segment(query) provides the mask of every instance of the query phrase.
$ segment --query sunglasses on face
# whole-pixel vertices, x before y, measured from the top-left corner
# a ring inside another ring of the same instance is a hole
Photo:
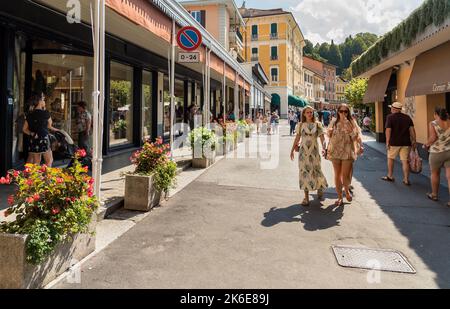
[[[347,110],[340,110],[339,113],[344,114],[349,114],[349,111]]]

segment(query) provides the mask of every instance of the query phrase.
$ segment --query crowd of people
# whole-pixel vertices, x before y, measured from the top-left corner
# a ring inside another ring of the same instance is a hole
[[[291,150],[291,160],[295,159],[295,153],[299,152],[299,188],[306,193],[302,205],[307,207],[310,203],[310,192],[317,191],[319,200],[323,199],[323,192],[329,186],[323,174],[321,160],[322,156],[333,163],[334,180],[337,196],[336,206],[344,206],[344,194],[347,202],[351,203],[353,199],[353,188],[351,184],[353,176],[353,166],[358,157],[364,154],[364,149],[362,139],[362,132],[371,126],[371,118],[369,114],[364,114],[362,118],[352,114],[350,107],[344,104],[335,111],[326,110],[318,112],[311,107],[306,107],[300,116],[292,110],[289,114],[290,132],[296,136]],[[402,113],[403,105],[396,101],[390,106],[391,113],[386,120],[387,175],[381,179],[391,183],[395,182],[394,173],[395,160],[399,157],[402,164],[403,178],[402,183],[406,186],[411,186],[410,178],[411,168],[420,173],[417,167],[421,162],[417,152],[416,134],[413,121],[410,116]],[[426,195],[431,201],[438,201],[441,169],[445,167],[448,184],[450,188],[450,117],[446,108],[437,108],[434,116],[435,120],[429,124],[429,141],[422,147],[429,152],[429,160],[431,171],[431,184],[432,192]],[[322,149],[322,155],[320,154],[319,141]],[[325,142],[325,136],[328,136],[328,143]],[[446,205],[450,206],[450,202]]]

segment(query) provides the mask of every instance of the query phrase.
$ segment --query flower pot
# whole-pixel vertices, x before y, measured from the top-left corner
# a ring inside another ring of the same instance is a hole
[[[199,158],[193,158],[192,161],[192,167],[195,168],[207,168],[215,163],[216,151],[212,151],[207,157]]]
[[[59,244],[52,253],[43,262],[38,265],[32,265],[26,261],[26,251],[27,235],[20,235],[0,233],[0,289],[29,289],[42,288],[48,284],[66,271],[72,266],[90,254],[95,251],[95,236],[90,234],[77,234],[73,237]],[[94,232],[96,221],[94,215],[89,230]]]
[[[124,208],[128,210],[142,211],[145,212],[149,211],[160,204],[162,196],[161,192],[157,191],[154,185],[153,180],[153,176],[130,175],[126,175],[125,182],[125,195]]]

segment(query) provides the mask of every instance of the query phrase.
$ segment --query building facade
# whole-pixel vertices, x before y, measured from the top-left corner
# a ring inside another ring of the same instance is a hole
[[[386,118],[390,113],[389,105],[396,101],[401,102],[404,107],[403,112],[413,119],[419,144],[425,144],[428,139],[428,124],[434,120],[434,112],[436,107],[444,107],[450,110],[450,12],[441,12],[444,16],[430,16],[429,12],[437,11],[435,7],[440,5],[446,0],[427,1],[401,24],[385,36],[352,64],[352,71],[358,76],[369,79],[367,92],[364,98],[364,103],[375,103],[375,111],[377,141],[385,142],[385,128]],[[379,44],[386,44],[386,39],[401,32],[403,25],[407,26],[416,23],[417,16],[422,16],[427,18],[424,22],[422,30],[406,41],[385,51],[381,51]],[[375,54],[379,54],[379,58],[370,58]],[[419,150],[426,157],[425,153],[419,146]]]
[[[327,104],[336,105],[338,102],[336,92],[336,71],[337,67],[331,64],[316,60],[310,57],[304,56],[303,59],[303,65],[311,70],[320,74],[323,78],[323,83],[324,89],[323,96],[324,100],[323,104]]]
[[[345,96],[345,90],[348,83],[345,79],[340,76],[337,76],[336,79],[335,88],[336,86],[336,101],[339,103],[348,103]]]
[[[245,30],[245,24],[237,6],[234,0],[201,0],[191,1],[179,1],[188,11],[213,37],[217,39],[224,48],[229,51],[232,56],[241,63],[244,62],[244,38],[241,31]]]
[[[305,96],[303,69],[303,56],[304,38],[301,30],[292,13],[284,11],[280,9],[266,10],[254,9],[242,7],[240,10],[246,24],[245,49],[245,57],[247,61],[259,61],[263,67],[264,71],[268,73],[270,83],[266,88],[277,100],[271,108],[277,109],[282,117],[287,117],[288,107],[290,101],[296,101],[296,98]],[[279,106],[277,106],[279,97]]]
[[[0,55],[0,119],[2,134],[0,138],[0,174],[4,174],[9,168],[21,168],[27,157],[27,138],[22,131],[25,116],[29,111],[28,100],[33,93],[44,94],[55,127],[65,130],[77,144],[78,133],[77,122],[77,102],[85,101],[89,112],[93,112],[92,90],[94,73],[92,39],[92,30],[90,26],[90,0],[81,1],[81,22],[69,23],[66,16],[68,11],[65,1],[55,0],[31,1],[19,0],[3,3],[0,9],[0,40],[2,48]],[[163,136],[168,139],[170,132],[170,101],[168,55],[171,48],[173,22],[176,30],[187,25],[198,26],[197,21],[177,1],[106,0],[106,68],[104,73],[106,78],[103,147],[106,172],[108,162],[114,162],[114,166],[129,165],[129,154],[142,145],[143,139]],[[202,62],[193,64],[175,64],[175,123],[187,123],[187,107],[194,104],[201,108],[210,107],[210,112],[217,115],[225,112],[227,102],[244,102],[249,100],[252,78],[218,41],[205,30],[200,28],[205,43],[198,49]],[[211,51],[208,63],[210,74],[210,88],[204,84],[205,56],[207,50]],[[180,125],[176,130],[177,136],[186,136],[187,130],[186,125]],[[54,153],[57,165],[60,155],[55,149]],[[208,96],[211,101],[206,106],[205,101]]]

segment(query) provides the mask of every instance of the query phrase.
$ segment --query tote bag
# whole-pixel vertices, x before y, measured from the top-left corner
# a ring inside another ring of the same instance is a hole
[[[420,157],[417,149],[413,150],[411,150],[409,157],[409,159],[410,171],[415,174],[418,174],[422,172],[422,160]]]

